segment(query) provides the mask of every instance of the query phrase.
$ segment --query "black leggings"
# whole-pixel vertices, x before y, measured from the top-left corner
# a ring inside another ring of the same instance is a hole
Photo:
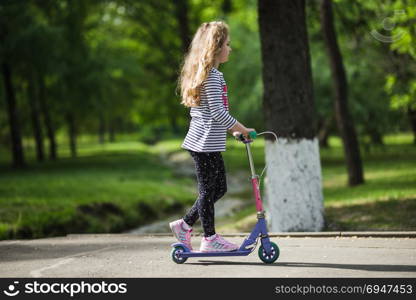
[[[215,234],[214,215],[214,203],[226,193],[227,187],[224,162],[222,157],[221,152],[195,152],[188,150],[190,153],[195,163],[196,174],[197,178],[199,195],[194,204],[190,210],[183,219],[187,224],[191,226],[200,218],[205,236],[210,236]]]

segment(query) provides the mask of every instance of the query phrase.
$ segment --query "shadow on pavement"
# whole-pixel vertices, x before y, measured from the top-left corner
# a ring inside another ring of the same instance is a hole
[[[297,262],[276,262],[273,264],[267,264],[260,262],[242,262],[228,261],[200,260],[197,262],[191,262],[185,263],[191,265],[203,265],[207,266],[212,265],[257,265],[255,266],[263,265],[266,267],[288,267],[311,268],[324,268],[345,269],[356,270],[373,271],[396,272],[416,272],[416,265],[389,265],[355,264],[339,264],[319,263]]]

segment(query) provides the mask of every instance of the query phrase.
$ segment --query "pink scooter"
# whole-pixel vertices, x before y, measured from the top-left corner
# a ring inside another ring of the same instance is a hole
[[[251,178],[256,205],[257,215],[257,222],[251,233],[244,241],[241,245],[240,248],[234,251],[222,252],[207,252],[191,251],[187,246],[182,243],[175,243],[171,245],[173,248],[171,254],[171,256],[174,262],[180,264],[184,263],[189,257],[203,257],[226,256],[246,256],[252,252],[253,252],[257,245],[258,240],[260,237],[261,245],[258,251],[259,258],[265,263],[269,264],[274,262],[278,259],[280,252],[278,246],[269,239],[265,217],[265,213],[263,209],[259,185],[259,176],[255,174],[254,165],[250,145],[257,136],[256,131],[249,132],[250,139],[246,140],[242,134],[236,137],[236,138],[244,143],[246,147],[251,173]],[[264,132],[258,134],[270,133],[276,136],[273,132]]]

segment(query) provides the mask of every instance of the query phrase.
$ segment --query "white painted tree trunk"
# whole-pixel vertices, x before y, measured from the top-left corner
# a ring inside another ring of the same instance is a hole
[[[321,169],[318,138],[312,140],[302,139],[299,141],[280,138],[276,142],[267,140],[265,149],[266,153],[267,177],[265,180],[265,197],[266,215],[268,222],[268,228],[271,232],[312,231],[321,231],[324,225],[324,216]]]

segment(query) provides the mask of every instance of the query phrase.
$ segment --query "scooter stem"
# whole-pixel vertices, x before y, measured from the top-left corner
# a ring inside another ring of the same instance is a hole
[[[250,142],[245,142],[245,144],[249,161],[251,172],[251,178],[253,189],[255,199],[256,203],[256,208],[257,212],[263,212],[262,202],[260,193],[258,177],[255,172],[254,164],[252,155],[251,150]]]
[[[248,143],[245,143],[248,157],[251,171],[252,178],[256,176],[255,171],[251,149],[250,142],[246,142]]]

